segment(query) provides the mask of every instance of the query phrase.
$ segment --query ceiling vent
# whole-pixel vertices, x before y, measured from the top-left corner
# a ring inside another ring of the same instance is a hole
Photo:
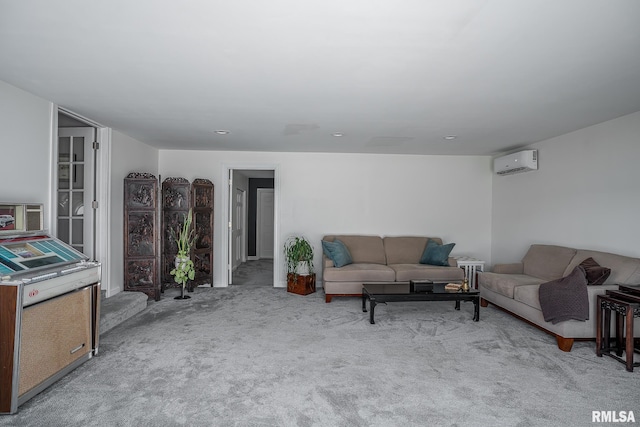
[[[537,150],[526,150],[510,154],[494,159],[494,172],[498,175],[508,175],[536,170],[538,169],[537,156]]]

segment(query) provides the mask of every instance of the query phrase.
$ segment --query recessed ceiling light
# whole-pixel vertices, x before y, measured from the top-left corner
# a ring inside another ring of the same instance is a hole
[[[453,140],[457,139],[457,135],[446,135],[448,136],[444,136],[443,139],[448,140]]]
[[[343,133],[339,132],[335,132],[331,135],[334,137],[343,137],[344,135]]]
[[[228,130],[215,130],[215,133],[221,135],[227,135],[231,132]]]

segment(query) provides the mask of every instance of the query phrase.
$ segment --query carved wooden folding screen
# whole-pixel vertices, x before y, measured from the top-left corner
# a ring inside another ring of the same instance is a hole
[[[160,300],[160,283],[158,275],[159,266],[158,229],[157,199],[158,193],[158,182],[154,175],[146,173],[131,173],[124,179],[124,290],[143,292],[156,300]]]

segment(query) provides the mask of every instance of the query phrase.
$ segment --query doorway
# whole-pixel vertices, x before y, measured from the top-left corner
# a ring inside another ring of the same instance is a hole
[[[96,183],[96,158],[94,154],[97,129],[66,115],[58,113],[58,137],[56,166],[57,170],[56,207],[56,237],[83,253],[92,260],[96,259],[94,240],[95,233],[94,206]]]
[[[51,207],[49,214],[51,234],[70,244],[92,259],[102,263],[101,280],[107,297],[119,292],[118,285],[111,287],[110,274],[110,204],[111,190],[110,185],[111,129],[56,105],[52,115],[52,154]]]
[[[277,191],[275,181],[276,169],[258,169],[228,168],[229,179],[228,206],[227,213],[229,220],[227,263],[227,285],[243,285],[274,286],[277,282],[275,277],[277,273],[274,269],[274,263],[276,256],[276,216],[277,208],[276,197]]]

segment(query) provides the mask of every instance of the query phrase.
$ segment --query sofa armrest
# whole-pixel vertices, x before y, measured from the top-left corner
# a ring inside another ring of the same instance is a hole
[[[518,263],[502,264],[498,264],[494,265],[492,271],[493,273],[508,274],[523,274],[523,262]]]
[[[330,258],[323,254],[322,258],[322,262],[323,268],[329,268],[334,267],[334,263],[333,262]]]
[[[449,266],[454,267],[458,267],[457,259],[450,257],[448,259]]]

